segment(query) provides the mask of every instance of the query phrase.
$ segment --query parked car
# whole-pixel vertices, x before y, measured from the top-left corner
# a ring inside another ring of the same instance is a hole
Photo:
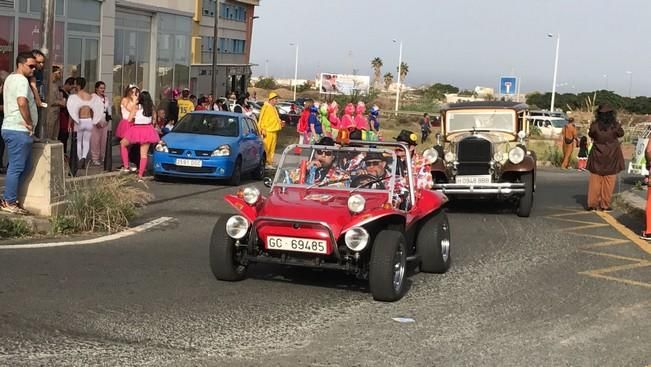
[[[265,155],[261,138],[257,125],[254,120],[241,114],[221,111],[195,111],[184,116],[178,123],[171,132],[165,135],[160,143],[156,145],[153,157],[154,176],[158,178],[165,176],[222,179],[228,179],[231,185],[239,185],[242,174],[251,173],[254,178],[260,179],[264,176],[265,162]]]
[[[559,137],[561,133],[564,126],[568,123],[567,119],[559,117],[537,116],[528,116],[527,119],[528,123],[531,127],[535,127],[540,130],[541,136],[550,138],[554,138]]]
[[[530,116],[539,116],[554,117],[558,117],[566,119],[568,118],[567,114],[563,111],[552,111],[554,112],[547,110],[531,110],[529,113]]]
[[[248,266],[255,263],[339,270],[369,281],[371,293],[374,299],[382,301],[397,301],[405,294],[406,286],[407,262],[418,264],[423,272],[445,273],[450,265],[451,253],[450,227],[444,208],[446,197],[440,193],[425,189],[416,191],[410,161],[405,144],[395,143],[371,142],[378,148],[372,148],[360,141],[361,147],[350,147],[307,145],[290,145],[283,151],[273,182],[270,177],[265,183],[270,189],[268,196],[263,196],[258,189],[252,186],[244,188],[234,195],[226,195],[225,200],[236,210],[237,214],[220,216],[212,232],[209,255],[211,269],[217,280],[236,281],[245,278]],[[404,180],[396,174],[397,157],[396,150],[406,154],[407,173]],[[425,155],[432,161],[436,154],[431,148]],[[398,186],[397,180],[406,184]],[[318,161],[320,166],[311,164]]]
[[[518,216],[529,217],[533,204],[533,197],[535,186],[536,156],[525,147],[525,139],[528,133],[528,124],[526,123],[527,105],[513,102],[467,102],[444,106],[441,110],[442,124],[436,147],[442,159],[438,159],[432,166],[432,174],[435,182],[434,189],[454,198],[470,197],[475,198],[490,198],[509,199],[515,202]]]
[[[299,116],[303,109],[304,108],[292,102],[288,102],[284,101],[286,102],[279,102],[276,104],[276,108],[278,109],[280,113],[287,114],[299,114]]]

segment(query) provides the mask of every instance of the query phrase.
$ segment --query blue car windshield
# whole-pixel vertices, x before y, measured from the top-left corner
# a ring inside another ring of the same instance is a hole
[[[239,136],[239,119],[236,117],[208,114],[201,114],[191,113],[184,116],[173,129],[173,132],[178,133],[185,133],[234,137]]]

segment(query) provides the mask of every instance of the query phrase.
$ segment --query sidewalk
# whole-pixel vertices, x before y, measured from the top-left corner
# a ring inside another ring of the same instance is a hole
[[[614,204],[624,211],[628,213],[637,218],[644,220],[645,216],[646,206],[646,200],[647,190],[645,186],[643,189],[638,189],[634,188],[627,190],[615,195]]]

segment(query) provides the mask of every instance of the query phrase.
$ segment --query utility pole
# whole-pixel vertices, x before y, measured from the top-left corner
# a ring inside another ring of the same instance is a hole
[[[42,30],[41,31],[41,50],[45,56],[45,63],[43,69],[44,100],[45,100],[49,107],[54,101],[49,100],[49,90],[51,87],[51,78],[52,66],[54,54],[53,50],[54,12],[54,0],[43,0],[42,4],[41,21]],[[47,138],[46,133],[53,130],[50,128],[45,129],[47,124],[54,123],[54,121],[47,121],[47,116],[46,109],[41,109],[39,105],[39,109],[41,117],[38,124],[37,135],[38,137],[43,139]]]
[[[217,97],[216,90],[217,78],[217,61],[218,53],[217,49],[218,41],[218,22],[220,6],[220,0],[215,0],[214,22],[213,37],[212,55],[211,88],[211,93],[216,101]]]

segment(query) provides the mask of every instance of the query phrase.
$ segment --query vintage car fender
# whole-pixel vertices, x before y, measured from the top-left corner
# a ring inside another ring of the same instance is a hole
[[[502,166],[502,172],[525,172],[532,171],[536,168],[536,163],[532,156],[525,156],[523,161],[518,164],[514,164],[508,161]]]
[[[431,171],[434,172],[446,172],[446,167],[444,161],[442,157],[439,157],[435,162],[430,165]]]
[[[257,215],[257,210],[256,205],[259,205],[259,203],[253,206],[248,204],[241,198],[236,195],[229,195],[224,195],[224,200],[229,204],[240,214],[245,217],[248,221],[252,223],[256,219]]]

